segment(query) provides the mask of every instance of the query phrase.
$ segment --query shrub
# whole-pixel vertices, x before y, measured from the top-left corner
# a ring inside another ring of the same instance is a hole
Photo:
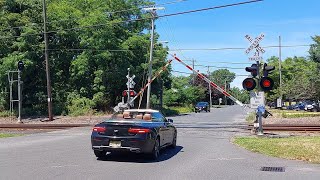
[[[67,106],[68,114],[72,116],[77,116],[93,114],[96,111],[92,108],[96,105],[95,104],[91,99],[84,97],[80,97],[80,95],[75,93],[71,93],[68,95],[67,102]]]

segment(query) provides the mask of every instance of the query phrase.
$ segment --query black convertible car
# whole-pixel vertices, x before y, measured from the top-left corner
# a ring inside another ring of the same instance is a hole
[[[92,148],[96,157],[101,158],[105,157],[107,152],[131,152],[148,154],[153,159],[157,159],[161,148],[168,147],[175,147],[177,139],[177,129],[172,125],[173,121],[170,119],[166,119],[158,110],[144,109],[132,109],[123,111],[123,114],[118,114],[114,115],[108,120],[106,120],[94,126],[91,137]]]

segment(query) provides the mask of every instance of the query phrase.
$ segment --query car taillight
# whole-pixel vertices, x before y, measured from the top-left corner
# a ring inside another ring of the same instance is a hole
[[[127,131],[130,133],[135,134],[143,134],[151,132],[150,131],[150,129],[138,128],[131,128]]]
[[[104,127],[93,127],[93,131],[98,132],[105,132],[106,130],[106,128]]]

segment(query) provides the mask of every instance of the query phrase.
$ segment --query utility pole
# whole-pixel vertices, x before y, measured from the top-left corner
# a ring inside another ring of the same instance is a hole
[[[279,36],[279,83],[280,95],[280,99],[281,99],[280,101],[282,101],[282,79],[281,64],[281,36]],[[281,102],[281,106],[282,106],[282,102]]]
[[[45,50],[45,54],[46,70],[47,86],[48,104],[48,111],[49,119],[47,120],[51,121],[53,120],[52,109],[52,104],[51,89],[50,72],[49,62],[48,45],[47,28],[46,24],[47,22],[46,6],[46,2],[47,1],[43,0],[43,16],[44,24],[43,29],[44,27],[44,32]]]
[[[209,95],[210,109],[212,106],[212,94],[211,87],[210,83],[208,83],[209,89]],[[207,66],[208,70],[208,78],[210,81],[210,69],[209,68],[211,67]]]
[[[151,17],[152,15],[151,22],[151,37],[150,42],[151,40],[150,47],[150,56],[149,60],[148,75],[148,83],[151,82],[152,74],[152,63],[153,57],[154,39],[154,23],[156,15],[156,10],[165,9],[163,8],[158,8],[152,7],[154,8],[146,8],[143,10],[150,11]],[[147,101],[146,108],[149,109],[150,109],[150,105],[151,89],[151,83],[148,87],[147,92]]]
[[[193,71],[193,87],[195,84],[195,73]],[[195,61],[196,60],[192,59],[192,67],[194,70],[194,65]],[[208,68],[209,68],[209,67],[208,66]]]
[[[130,82],[131,84],[130,79],[130,68],[126,69],[128,70],[127,79],[128,77],[127,86],[128,90],[127,95],[128,96],[127,103],[131,102],[130,101]]]
[[[227,91],[227,80],[225,80],[225,91]],[[225,105],[227,105],[227,96],[225,96]]]

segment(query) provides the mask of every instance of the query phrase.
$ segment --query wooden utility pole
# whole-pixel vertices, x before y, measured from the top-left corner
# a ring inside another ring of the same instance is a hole
[[[49,61],[48,46],[47,25],[46,27],[47,20],[46,7],[46,2],[47,1],[43,0],[43,18],[44,24],[43,26],[44,30],[43,34],[44,33],[45,51],[45,55],[46,69],[47,87],[47,93],[48,99],[47,97],[48,103],[48,113],[49,119],[47,120],[51,121],[53,120],[52,107],[52,103],[51,88],[50,71]]]

